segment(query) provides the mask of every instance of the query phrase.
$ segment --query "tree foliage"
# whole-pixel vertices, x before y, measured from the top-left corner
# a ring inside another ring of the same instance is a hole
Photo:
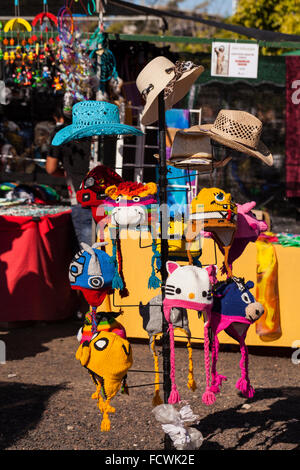
[[[289,34],[300,34],[300,0],[239,0],[237,11],[232,17],[228,19],[228,22],[242,25],[246,27],[250,27]]]
[[[300,0],[239,0],[236,13],[230,17],[225,19],[215,16],[219,21],[223,21],[229,24],[234,24],[241,25],[245,27],[261,29],[289,34],[300,34]],[[190,36],[202,38],[237,39],[252,39],[245,36],[234,33],[226,30],[213,28],[202,24],[180,19],[166,18],[169,27],[165,34],[168,35]],[[178,43],[170,47],[179,51],[192,53],[199,52],[209,52],[210,46],[203,44],[182,44]],[[136,22],[136,34],[160,34],[163,32],[157,30],[157,22],[147,21],[149,22]],[[209,18],[206,12],[209,2],[204,0],[198,2],[200,3],[194,5],[190,14],[201,15],[205,18]],[[166,10],[180,10],[184,0],[168,0],[160,7]],[[126,27],[125,23],[116,23],[109,28],[109,31],[116,32],[122,32]],[[268,48],[270,49],[262,48],[262,54],[277,54],[283,52],[283,50]]]

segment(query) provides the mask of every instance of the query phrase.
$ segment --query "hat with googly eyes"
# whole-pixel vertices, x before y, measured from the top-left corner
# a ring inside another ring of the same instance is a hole
[[[99,164],[88,172],[84,178],[81,184],[79,189],[76,194],[77,202],[83,207],[97,207],[102,204],[106,196],[105,192],[106,188],[112,185],[116,185],[120,184],[123,180],[114,170],[110,168],[103,165]]]
[[[85,342],[80,345],[76,353],[76,359],[80,361],[81,365],[87,368],[93,379],[96,386],[96,391],[91,397],[97,399],[100,412],[103,413],[103,419],[101,425],[101,431],[110,431],[110,421],[107,413],[114,413],[115,409],[110,404],[110,400],[115,396],[122,386],[122,382],[133,362],[131,346],[127,339],[122,338],[114,333],[106,331],[102,331],[94,334],[90,342]]]
[[[104,242],[95,244],[91,247],[85,243],[81,243],[82,249],[76,254],[69,267],[69,280],[72,289],[81,290],[87,301],[92,306],[99,306],[103,301],[109,289],[111,288],[115,270],[111,257],[100,248],[107,243]]]

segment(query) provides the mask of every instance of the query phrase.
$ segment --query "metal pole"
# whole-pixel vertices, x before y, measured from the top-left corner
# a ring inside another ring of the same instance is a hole
[[[166,144],[165,119],[165,111],[164,94],[163,90],[158,96],[159,118],[159,191],[160,213],[161,252],[161,269],[162,291],[162,301],[165,296],[165,287],[167,275],[166,263],[168,259],[168,241],[167,237],[168,229],[167,187]],[[162,340],[163,368],[163,379],[164,403],[168,403],[168,398],[171,391],[170,368],[170,345],[168,329],[168,324],[165,319],[162,306],[163,333]],[[172,449],[171,440],[168,435],[165,435],[165,449]]]

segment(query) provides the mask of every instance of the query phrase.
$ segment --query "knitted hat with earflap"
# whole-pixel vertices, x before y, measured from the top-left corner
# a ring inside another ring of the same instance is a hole
[[[166,281],[165,296],[163,303],[164,313],[166,319],[169,325],[170,343],[170,359],[171,367],[170,376],[172,384],[172,388],[168,402],[172,404],[180,402],[180,397],[175,380],[175,358],[174,335],[174,328],[171,319],[171,309],[175,307],[195,310],[199,312],[205,312],[207,319],[204,330],[205,336],[205,343],[204,341],[205,353],[206,385],[206,390],[201,399],[206,403],[215,399],[213,392],[210,391],[209,382],[209,340],[207,326],[210,317],[213,299],[212,296],[212,279],[215,279],[216,266],[209,266],[205,268],[189,265],[185,266],[181,266],[175,262],[167,261],[167,270],[169,275]]]
[[[232,276],[231,268],[228,263],[228,257],[230,248],[233,242],[237,226],[237,205],[231,200],[231,195],[218,188],[203,188],[196,197],[192,200],[190,210],[190,218],[186,233],[186,239],[188,243],[192,242],[199,233],[203,230],[210,233],[221,251],[224,253],[224,262],[228,277]],[[190,265],[192,263],[190,258]]]
[[[112,185],[121,183],[123,181],[122,177],[118,175],[115,171],[110,168],[103,165],[99,164],[88,172],[84,178],[81,184],[79,189],[76,194],[77,201],[83,207],[97,207],[102,204],[106,196],[105,193],[106,188]]]
[[[249,290],[254,287],[253,281],[244,282],[244,279],[234,277],[215,285],[213,293],[213,305],[209,325],[212,330],[214,337],[212,343],[212,372],[211,391],[215,393],[220,392],[219,387],[227,377],[217,374],[216,367],[218,357],[219,345],[217,336],[219,332],[224,331],[235,340],[239,342],[242,357],[240,363],[241,373],[241,377],[236,384],[237,389],[247,398],[252,398],[254,394],[254,390],[250,383],[248,371],[248,353],[245,341],[246,336],[249,326],[261,317],[264,311],[264,307],[256,300]]]
[[[121,297],[128,295],[125,284],[122,268],[122,258],[120,238],[119,233],[121,229],[130,230],[149,230],[150,225],[154,223],[157,217],[158,212],[157,195],[157,186],[155,182],[144,183],[146,184],[126,181],[119,184],[111,186],[105,189],[106,197],[103,207],[107,215],[107,218],[111,232],[111,238],[113,246],[113,258],[115,265],[115,274],[112,286],[115,289],[119,289]],[[158,271],[161,267],[160,260],[160,255],[157,250],[156,244],[153,239],[152,248],[153,254],[151,262],[152,271],[148,283],[148,288],[158,288],[161,282],[155,273],[155,267]]]
[[[110,168],[103,165],[99,164],[88,172],[84,178],[76,195],[78,203],[83,207],[89,207],[91,210],[93,218],[96,224],[99,224],[98,229],[99,239],[104,241],[104,230],[106,215],[105,210],[102,210],[102,206],[106,197],[105,192],[106,188],[112,185],[121,183],[123,180],[115,171]]]
[[[108,243],[102,242],[100,243],[96,243],[91,247],[85,243],[81,243],[82,250],[77,253],[71,263],[69,269],[69,280],[72,289],[81,290],[86,300],[92,307],[92,331],[94,334],[97,330],[96,319],[96,308],[101,305],[110,289],[111,289],[114,272],[114,266],[111,257],[100,248]]]
[[[231,265],[242,254],[246,247],[250,242],[255,242],[261,233],[268,229],[268,225],[262,220],[258,220],[255,215],[252,211],[257,204],[253,201],[242,204],[237,204],[237,228],[234,237],[233,242],[229,250],[228,257],[228,264]],[[225,271],[224,269],[221,271]]]
[[[76,359],[80,361],[82,366],[86,368],[92,376],[96,386],[96,391],[92,396],[93,399],[97,399],[100,412],[103,413],[103,419],[101,425],[101,431],[110,431],[110,422],[108,413],[114,413],[115,409],[110,405],[110,401],[117,393],[121,388],[123,380],[133,363],[131,346],[129,342],[114,333],[102,331],[93,336],[90,342],[85,342],[80,345],[76,353]]]
[[[162,295],[158,295],[153,298],[145,305],[140,303],[139,308],[139,312],[143,320],[143,328],[148,333],[150,346],[154,358],[155,380],[155,392],[152,403],[154,407],[162,403],[163,403],[159,393],[159,382],[158,359],[155,347],[156,338],[161,335],[163,330],[162,307]],[[184,308],[179,308],[175,307],[171,309],[170,320],[174,329],[178,329],[186,335],[189,360],[188,388],[194,391],[196,388],[196,384],[194,379],[193,366],[191,340],[190,342],[191,334],[188,319],[187,310]]]
[[[112,312],[106,313],[108,312],[98,313],[97,311],[96,318],[97,328],[97,332],[108,331],[116,334],[125,339],[126,339],[126,333],[125,329],[121,323],[116,320],[116,316],[118,316],[118,313]],[[78,330],[77,337],[78,341],[82,344],[86,341],[90,341],[93,335],[92,331],[92,327],[93,319],[92,312],[87,312],[85,316],[84,325]]]

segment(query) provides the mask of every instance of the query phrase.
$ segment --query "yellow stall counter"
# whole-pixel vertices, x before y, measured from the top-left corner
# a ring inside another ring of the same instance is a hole
[[[148,282],[151,272],[151,263],[152,253],[151,244],[152,240],[150,234],[143,234],[143,239],[139,240],[139,232],[129,233],[127,238],[121,238],[121,247],[124,277],[129,293],[128,297],[121,298],[117,290],[99,310],[110,309],[115,312],[122,308],[123,314],[118,318],[126,329],[127,334],[129,338],[149,338],[143,327],[138,305],[141,301],[144,305],[161,292],[160,289],[148,289]],[[247,334],[246,343],[250,346],[272,346],[291,347],[296,340],[300,341],[300,297],[298,293],[300,286],[299,268],[300,264],[300,248],[275,245],[278,264],[278,278],[280,313],[280,319],[282,334],[278,339],[266,342],[261,339],[256,332],[255,324],[251,325]],[[244,277],[245,281],[252,280],[255,284],[252,293],[256,296],[256,281],[257,249],[255,243],[249,243],[242,255],[233,264],[233,275],[239,277]],[[212,240],[205,238],[203,242],[203,254],[200,261],[204,264],[216,264],[220,268],[223,261],[223,256]],[[193,338],[203,338],[203,320],[199,319],[196,311],[188,311],[191,333]],[[234,340],[222,331],[218,336],[220,344],[237,344]],[[112,242],[108,240],[107,253],[112,254]],[[192,339],[192,343],[203,340]],[[125,230],[121,237],[126,235]],[[180,337],[175,339],[180,341]],[[222,279],[219,273],[218,277]]]

